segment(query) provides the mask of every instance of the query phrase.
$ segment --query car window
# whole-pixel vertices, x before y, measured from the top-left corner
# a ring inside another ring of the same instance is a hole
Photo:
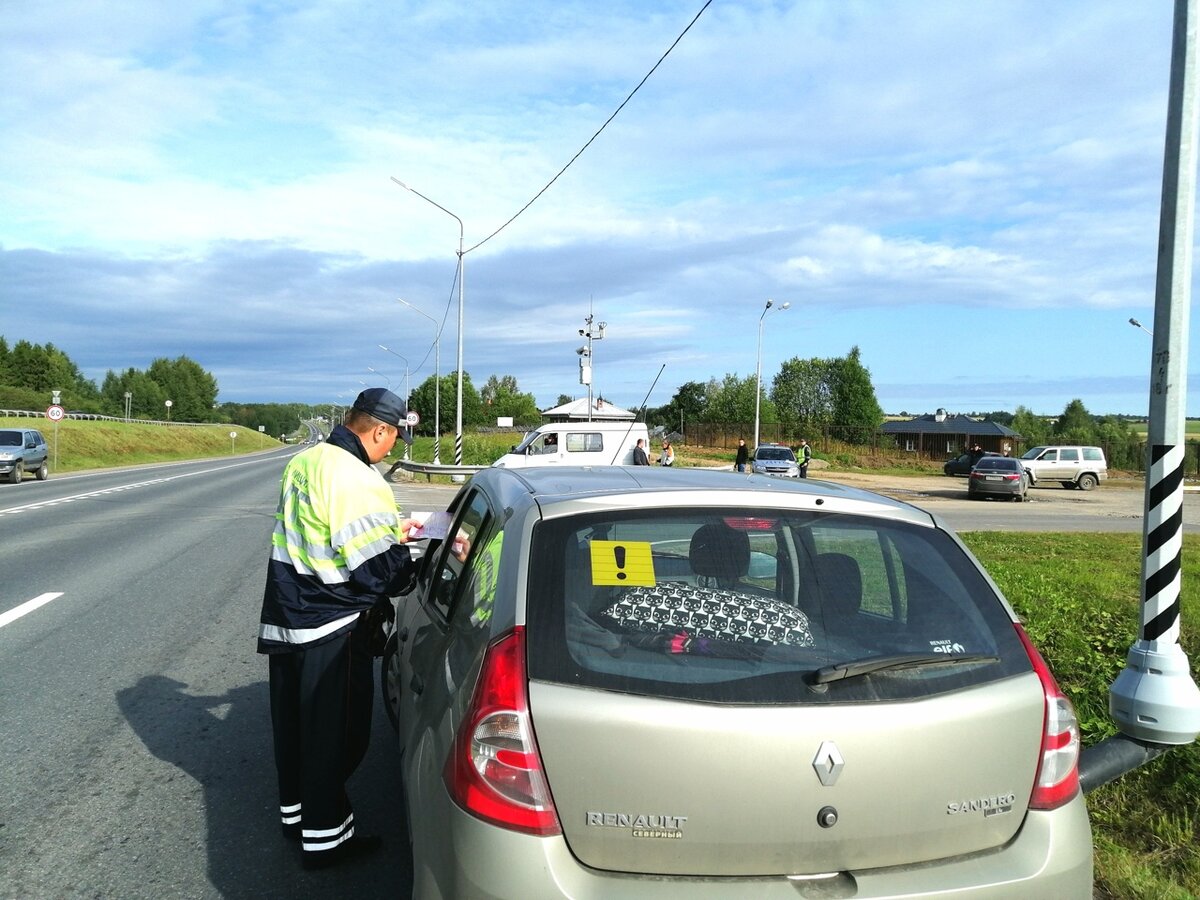
[[[0,432],[0,446],[21,446],[22,442],[22,436],[20,432]]]
[[[1047,451],[1039,458],[1045,461],[1053,462],[1058,460],[1058,451],[1053,449]]]
[[[1060,460],[1066,462],[1078,462],[1080,458],[1079,450],[1074,448],[1065,448],[1060,451]]]
[[[432,571],[427,601],[444,619],[448,619],[458,597],[465,573],[469,572],[486,549],[478,546],[477,539],[489,516],[488,505],[482,493],[477,491],[466,499],[437,552],[437,560]],[[465,548],[465,561],[457,558]]]
[[[1088,461],[1103,462],[1104,458],[1103,452],[1100,448],[1092,447],[1085,447],[1083,450],[1083,458]]]
[[[602,433],[589,433],[568,433],[566,437],[566,448],[568,452],[598,452],[604,450]]]
[[[792,451],[787,448],[760,448],[756,453],[756,459],[761,460],[784,461],[794,461],[795,457]]]
[[[1015,471],[1018,465],[1016,461],[1000,457],[986,457],[981,459],[976,463],[975,468],[979,470],[1000,470]]]
[[[941,531],[862,516],[747,510],[654,510],[549,519],[535,528],[527,587],[531,678],[655,696],[737,703],[836,702],[917,697],[1008,676],[1028,665],[1003,606],[976,567],[954,541]],[[906,669],[813,687],[813,673],[825,665],[895,654],[980,654],[1000,657],[999,662]]]

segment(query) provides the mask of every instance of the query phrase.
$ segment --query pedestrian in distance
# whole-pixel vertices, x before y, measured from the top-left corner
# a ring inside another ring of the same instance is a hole
[[[812,457],[812,452],[807,440],[802,438],[800,442],[798,460],[799,478],[807,478],[808,471],[808,467]]]
[[[664,441],[662,447],[662,451],[660,456],[659,463],[662,466],[672,466],[674,461],[674,453],[669,442]]]
[[[735,468],[737,472],[745,472],[746,470],[749,458],[748,450],[744,439],[739,439],[735,460]]]
[[[633,453],[633,465],[638,466],[648,466],[650,465],[647,453],[644,444],[644,439],[638,438]]]
[[[359,832],[344,784],[365,756],[369,740],[373,697],[373,640],[393,614],[390,597],[407,591],[413,583],[416,569],[405,544],[416,522],[401,518],[391,489],[375,466],[392,450],[406,413],[402,400],[384,388],[369,388],[358,395],[343,424],[334,427],[327,440],[294,456],[284,469],[261,614],[257,650],[268,657],[272,726],[283,832],[288,839],[299,840],[304,868],[322,868],[378,850],[381,839]]]

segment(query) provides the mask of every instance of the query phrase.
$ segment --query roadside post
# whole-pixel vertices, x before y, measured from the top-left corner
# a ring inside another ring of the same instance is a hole
[[[52,393],[52,405],[47,408],[46,413],[47,418],[54,424],[54,472],[58,473],[59,423],[65,416],[65,410],[60,405],[60,391],[54,390]]]
[[[1175,7],[1159,239],[1152,354],[1139,637],[1128,651],[1126,666],[1110,686],[1109,709],[1122,734],[1099,744],[1081,764],[1081,780],[1086,790],[1126,772],[1173,746],[1189,744],[1200,734],[1200,692],[1191,676],[1188,659],[1180,645],[1180,618],[1183,488],[1188,337],[1197,151],[1197,16],[1200,0],[1176,0]]]
[[[229,434],[231,441],[231,455],[235,455],[235,444],[237,436],[237,432],[232,430]]]

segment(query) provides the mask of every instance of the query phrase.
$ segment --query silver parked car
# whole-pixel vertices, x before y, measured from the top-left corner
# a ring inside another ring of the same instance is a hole
[[[1094,488],[1108,477],[1106,458],[1101,448],[1085,446],[1036,446],[1025,452],[1021,458],[1034,483],[1043,482],[1058,482],[1065,488],[1078,488],[1086,491]]]
[[[990,496],[998,496],[1023,502],[1032,483],[1031,477],[1021,460],[1009,457],[997,456],[986,456],[977,460],[968,477],[968,499],[980,499]]]
[[[750,470],[754,473],[796,478],[799,478],[799,464],[793,451],[788,447],[775,444],[764,444],[754,449]]]
[[[1092,837],[1078,779],[1079,734],[1072,708],[1000,592],[960,541],[933,515],[904,503],[839,485],[684,469],[562,468],[525,470],[485,469],[457,493],[446,540],[429,542],[416,592],[401,601],[382,672],[384,696],[398,733],[416,898],[675,897],[795,899],[799,897],[1086,898],[1092,894]]]

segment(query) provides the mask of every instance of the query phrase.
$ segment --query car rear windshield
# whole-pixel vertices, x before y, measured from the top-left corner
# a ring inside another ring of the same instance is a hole
[[[999,457],[986,457],[981,459],[976,463],[975,468],[979,470],[1018,471],[1021,467],[1017,460],[1009,458]]]
[[[1029,665],[1010,620],[995,591],[956,542],[936,529],[867,516],[750,509],[635,510],[545,520],[535,528],[527,596],[530,677],[534,679],[653,696],[730,703],[844,702],[912,699],[980,684],[1029,670]]]

